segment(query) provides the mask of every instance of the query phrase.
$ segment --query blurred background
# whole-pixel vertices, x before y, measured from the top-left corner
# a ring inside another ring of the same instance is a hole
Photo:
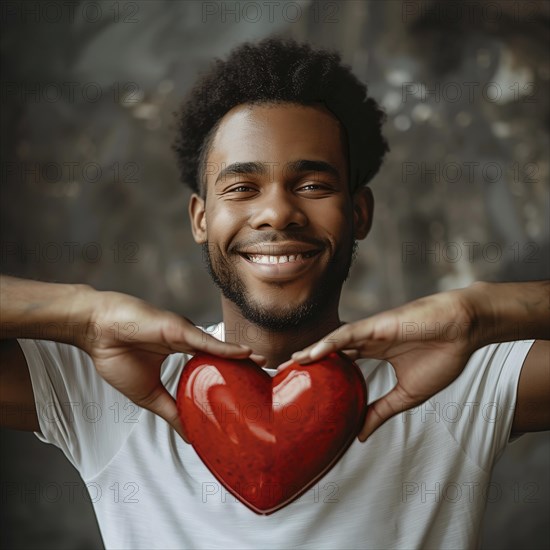
[[[171,145],[176,131],[174,114],[187,90],[215,56],[224,57],[234,45],[276,33],[338,50],[389,116],[384,130],[392,150],[372,185],[376,201],[373,233],[362,242],[341,302],[342,319],[351,321],[436,291],[466,286],[475,280],[507,281],[549,278],[549,188],[550,62],[549,55],[550,3],[542,1],[439,2],[393,1],[147,1],[41,2],[30,1],[1,3],[1,270],[5,273],[48,281],[88,283],[96,288],[127,292],[204,324],[221,320],[218,292],[205,274],[200,248],[192,241],[187,214],[188,192],[180,182]],[[1,548],[88,549],[102,547],[93,511],[79,476],[56,448],[40,443],[32,434],[0,431],[2,487]],[[506,450],[493,475],[502,492],[488,504],[482,548],[550,547],[550,443],[547,433],[521,437]]]

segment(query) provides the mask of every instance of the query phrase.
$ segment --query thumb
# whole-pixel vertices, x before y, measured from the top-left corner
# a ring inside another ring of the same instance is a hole
[[[140,406],[144,407],[162,418],[169,423],[184,440],[188,444],[190,443],[186,435],[181,422],[179,416],[175,399],[173,398],[162,384],[159,384],[153,393],[151,394],[146,403],[141,403]]]
[[[399,413],[409,409],[417,405],[417,402],[411,398],[397,385],[394,389],[384,396],[370,404],[367,408],[365,421],[362,429],[358,436],[359,441],[363,442],[376,430],[389,419]]]

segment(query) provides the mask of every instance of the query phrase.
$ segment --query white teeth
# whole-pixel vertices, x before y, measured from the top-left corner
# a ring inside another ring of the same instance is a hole
[[[283,255],[279,256],[257,255],[247,255],[251,262],[262,264],[269,264],[286,263],[295,262],[302,257],[301,253],[296,255]]]

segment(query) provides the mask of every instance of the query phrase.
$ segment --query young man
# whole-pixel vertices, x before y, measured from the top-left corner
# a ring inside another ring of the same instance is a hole
[[[284,40],[273,39],[238,47],[225,62],[220,61],[198,82],[183,107],[177,146],[184,181],[193,188],[189,209],[194,239],[203,246],[209,271],[222,293],[223,322],[204,331],[186,319],[124,294],[96,291],[85,285],[60,285],[2,277],[2,399],[5,425],[35,432],[41,440],[59,446],[79,471],[90,492],[107,494],[114,482],[125,491],[125,499],[96,498],[94,507],[107,548],[464,548],[476,545],[492,467],[512,436],[549,428],[548,331],[548,283],[504,284],[477,283],[465,289],[434,295],[354,323],[344,325],[338,315],[339,296],[353,258],[356,241],[367,236],[372,221],[373,199],[367,184],[377,171],[387,148],[380,132],[382,112],[336,55]],[[300,498],[271,516],[256,515],[221,488],[184,438],[173,397],[184,362],[200,350],[231,358],[250,357],[270,373],[289,364],[291,358],[307,364],[338,348],[356,359],[369,384],[368,411],[362,433],[334,468]],[[460,498],[443,498],[449,488],[462,490]],[[81,414],[91,402],[104,413]],[[117,406],[127,421],[110,416]],[[33,339],[38,325],[41,339]]]

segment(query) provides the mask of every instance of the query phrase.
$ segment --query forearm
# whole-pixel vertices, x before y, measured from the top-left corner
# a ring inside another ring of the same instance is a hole
[[[550,281],[539,281],[522,283],[476,283],[465,290],[465,294],[474,312],[474,334],[479,347],[492,343],[528,339],[550,340],[550,325],[549,321],[550,305]]]
[[[0,339],[28,338],[49,340],[78,345],[86,332],[93,329],[89,324],[91,318],[92,308],[97,291],[86,285],[59,284],[20,279],[0,274],[0,298],[1,308]]]

